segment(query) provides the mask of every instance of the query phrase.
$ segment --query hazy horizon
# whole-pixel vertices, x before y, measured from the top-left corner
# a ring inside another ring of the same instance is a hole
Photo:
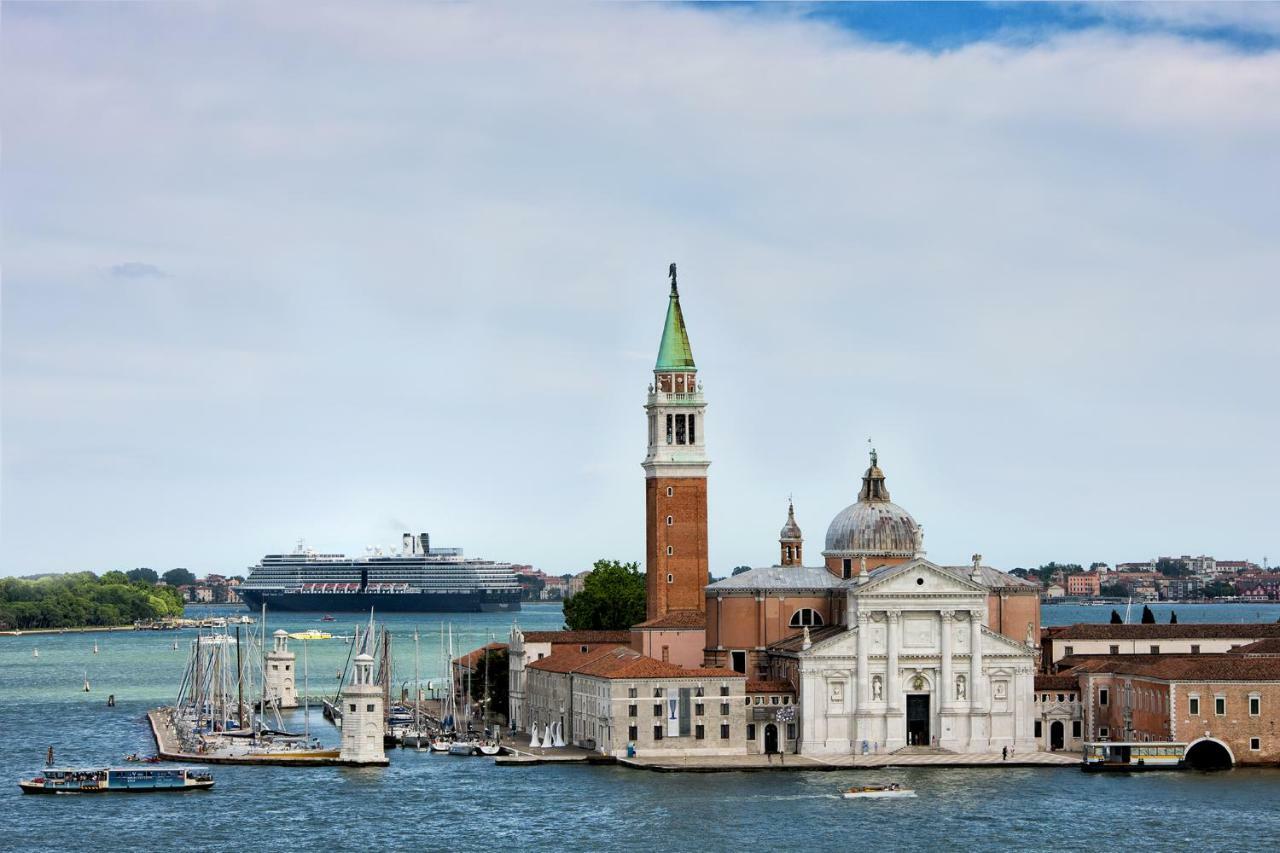
[[[962,565],[975,552],[997,568],[1188,555],[1275,562],[1280,291],[1280,5],[953,6],[924,33],[902,7],[508,6],[365,4],[6,4],[3,9],[3,233],[0,576],[147,567],[233,575],[297,542],[350,555],[425,530],[433,543],[562,575],[604,558],[644,561],[644,400],[666,311],[668,263],[679,263],[681,300],[706,397],[711,572],[775,563],[789,494],[814,565],[829,521],[856,497],[872,438],[893,499],[922,523],[928,559]]]

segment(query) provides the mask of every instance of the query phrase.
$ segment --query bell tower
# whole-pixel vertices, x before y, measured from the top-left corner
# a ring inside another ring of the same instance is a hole
[[[707,526],[707,470],[710,464],[705,451],[705,404],[680,305],[674,262],[669,269],[671,284],[667,314],[654,373],[645,408],[648,424],[648,447],[645,459],[647,621],[663,617],[675,610],[705,614],[704,588],[708,581]]]
[[[780,565],[786,567],[803,565],[803,536],[795,518],[793,503],[789,500],[787,520],[780,532]]]

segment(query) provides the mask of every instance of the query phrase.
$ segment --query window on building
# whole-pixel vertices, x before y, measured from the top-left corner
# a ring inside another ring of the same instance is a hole
[[[637,698],[638,692],[636,686],[632,686],[628,688],[628,698]]]
[[[669,515],[666,518],[666,525],[668,526],[672,526],[673,524],[673,516]]]
[[[691,413],[688,417],[688,443],[691,445],[696,444],[696,426],[695,424],[696,416]]]
[[[1034,736],[1038,738],[1042,737],[1042,720],[1034,720]]]
[[[1072,721],[1072,737],[1077,739],[1081,737],[1082,727],[1082,723],[1079,719]]]
[[[628,717],[638,717],[638,706],[633,703],[628,705]]]
[[[720,696],[725,697],[729,696],[730,694],[728,685],[721,685],[719,689],[720,691]]]
[[[793,723],[788,723],[786,729],[786,738],[789,740],[794,740],[796,737],[796,725]]]
[[[355,713],[357,709],[356,705],[354,704],[350,704],[349,706],[349,710],[351,713]]]
[[[662,698],[664,695],[664,689],[661,687],[655,687],[653,690],[653,694],[654,698]]]
[[[638,740],[638,727],[635,725],[628,725],[628,740],[633,742]]]
[[[1099,690],[1099,706],[1107,706],[1109,703],[1109,691],[1106,687]]]
[[[701,701],[695,704],[695,716],[703,716],[705,712],[704,711],[704,705]]]
[[[849,580],[852,576],[852,558],[844,558],[842,561],[842,577]]]
[[[1150,654],[1160,654],[1160,647],[1157,643],[1150,646]]]
[[[746,674],[747,655],[746,651],[731,651],[730,655],[731,665],[731,669],[736,672]]]
[[[1192,717],[1196,717],[1200,715],[1200,697],[1197,695],[1192,695],[1188,697],[1188,714]]]
[[[720,705],[720,714],[723,716],[728,716],[730,712],[730,706],[728,702],[722,702]]]
[[[663,725],[653,725],[653,738],[655,741],[659,741],[663,739]]]
[[[1258,737],[1251,737],[1249,741],[1249,747],[1251,751],[1261,751],[1261,739]]]
[[[274,671],[278,671],[280,667],[276,664],[272,664],[272,670]]]
[[[666,492],[667,497],[672,497],[674,493],[674,491],[673,487],[668,486]]]
[[[789,623],[790,627],[822,626],[824,622],[820,613],[811,608],[800,608],[793,613]]]
[[[701,740],[705,739],[705,728],[703,724],[700,723],[695,726],[695,740]]]
[[[1120,654],[1119,645],[1109,645],[1109,654],[1114,655]]]
[[[1100,727],[1099,732],[1100,738],[1105,739],[1109,737],[1109,727]]]
[[[1065,700],[1064,694],[1057,694],[1057,701],[1060,702],[1066,701]]]
[[[1249,712],[1250,716],[1260,716],[1260,703],[1261,701],[1260,696],[1249,696]]]
[[[1225,716],[1226,712],[1226,696],[1215,696],[1215,715],[1220,716]]]
[[[375,711],[375,704],[366,704],[366,712],[371,713]]]
[[[785,694],[782,698],[782,704],[785,705],[789,705],[790,703],[790,697],[786,695]]]
[[[752,723],[748,723],[746,729],[746,739],[753,742],[756,738],[756,725]]]
[[[1192,644],[1190,647],[1190,654],[1200,654],[1201,649],[1200,645],[1196,644]]]
[[[676,445],[684,445],[687,443],[686,438],[686,415],[682,414],[677,414],[675,419],[676,441]]]
[[[720,726],[720,736],[722,740],[726,740],[730,738],[730,725],[726,722],[722,722]]]
[[[775,695],[770,697],[770,703],[774,705],[780,704],[780,696]]]
[[[662,717],[664,714],[663,704],[659,703],[655,703],[653,706],[653,717]]]
[[[674,439],[674,431],[673,427],[674,419],[672,414],[666,414],[666,441],[668,444],[672,444]]]
[[[670,649],[668,645],[663,645],[661,652],[661,660],[664,662],[670,662]]]

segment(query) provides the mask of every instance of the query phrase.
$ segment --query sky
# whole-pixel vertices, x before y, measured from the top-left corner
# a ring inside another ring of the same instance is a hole
[[[0,322],[0,575],[145,566],[231,574],[298,542],[350,554],[426,530],[435,544],[562,574],[604,558],[643,560],[644,399],[665,317],[668,263],[679,263],[683,309],[707,398],[710,570],[775,563],[789,494],[815,563],[830,519],[856,498],[871,438],[893,498],[922,524],[928,558],[955,565],[978,553],[998,568],[1187,554],[1276,562],[1280,343],[1280,5],[1264,4],[743,6],[633,4],[5,3],[0,10],[3,139]]]

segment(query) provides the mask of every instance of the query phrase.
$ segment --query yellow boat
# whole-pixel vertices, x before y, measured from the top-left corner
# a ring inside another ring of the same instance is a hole
[[[323,640],[333,638],[330,633],[314,630],[307,630],[309,631],[298,632],[287,634],[291,639],[300,640]]]

